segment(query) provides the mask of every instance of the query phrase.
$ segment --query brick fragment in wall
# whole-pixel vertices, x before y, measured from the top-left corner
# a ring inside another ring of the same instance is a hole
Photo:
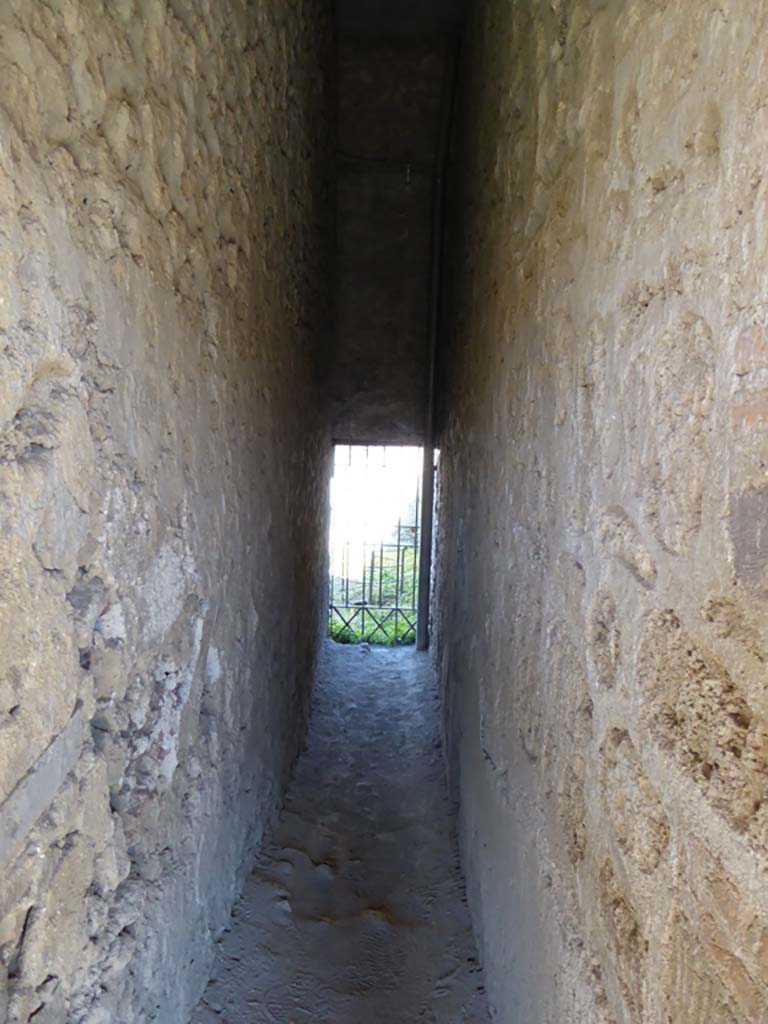
[[[80,754],[85,732],[82,706],[78,706],[64,729],[49,745],[27,774],[19,781],[0,808],[0,819],[2,826],[0,833],[0,865],[5,868],[32,826],[51,803],[68,772],[72,769]]]

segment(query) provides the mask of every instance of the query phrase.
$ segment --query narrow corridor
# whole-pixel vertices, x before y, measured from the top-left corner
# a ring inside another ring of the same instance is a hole
[[[454,822],[445,787],[437,724],[437,703],[428,656],[404,649],[335,646],[329,642],[323,652],[307,746],[297,765],[276,832],[265,847],[235,909],[232,929],[222,938],[212,980],[193,1018],[193,1024],[400,1024],[428,1021],[434,1024],[481,1024],[487,1017],[481,972],[477,964],[454,838]]]
[[[768,62],[768,0],[0,0],[0,1024],[489,1024],[739,1024],[768,1024]],[[338,535],[339,449],[365,454],[368,480]],[[410,492],[373,480],[374,449],[415,453]],[[412,640],[430,653],[331,646],[337,640]]]

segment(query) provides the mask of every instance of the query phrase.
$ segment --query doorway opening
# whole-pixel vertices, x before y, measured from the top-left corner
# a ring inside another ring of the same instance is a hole
[[[423,452],[419,447],[389,446],[335,445],[331,493],[329,600],[329,634],[336,642],[400,645],[414,644],[416,640],[419,579],[419,551]]]

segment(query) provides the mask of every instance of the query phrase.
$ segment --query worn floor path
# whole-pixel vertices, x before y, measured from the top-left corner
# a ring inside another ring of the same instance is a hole
[[[193,1017],[193,1024],[483,1024],[488,1019],[453,836],[453,820],[445,788],[438,738],[437,705],[427,657],[408,649],[341,647],[330,644],[324,652],[307,747],[298,763],[278,827],[250,877],[235,912],[231,931],[223,937],[213,979]]]

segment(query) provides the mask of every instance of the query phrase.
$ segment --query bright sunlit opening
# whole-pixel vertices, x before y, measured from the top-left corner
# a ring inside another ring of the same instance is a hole
[[[333,637],[350,642],[365,639],[375,642],[413,642],[418,578],[418,548],[422,463],[422,449],[413,447],[336,446],[331,490],[330,569],[330,630]]]
[[[422,449],[412,447],[391,447],[337,446],[335,451],[334,472],[331,484],[331,529],[330,533],[331,553],[340,552],[345,542],[361,551],[364,544],[396,539],[398,522],[410,525],[414,522],[414,508],[422,467]]]

